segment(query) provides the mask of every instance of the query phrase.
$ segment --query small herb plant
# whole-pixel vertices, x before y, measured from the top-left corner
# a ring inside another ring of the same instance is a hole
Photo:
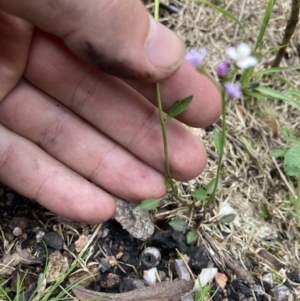
[[[215,81],[216,86],[220,89],[222,97],[222,128],[214,128],[213,137],[214,144],[218,155],[218,166],[215,178],[211,180],[207,186],[192,192],[192,199],[182,199],[178,194],[173,180],[169,161],[166,125],[169,119],[174,117],[183,112],[192,100],[192,96],[187,96],[184,100],[177,100],[166,115],[162,109],[159,83],[156,83],[156,87],[157,103],[162,131],[165,157],[166,171],[166,184],[169,194],[178,201],[190,208],[194,208],[194,200],[203,202],[201,206],[204,210],[203,216],[205,216],[205,211],[215,199],[215,194],[221,182],[220,177],[225,144],[226,128],[226,106],[229,101],[233,101],[240,98],[250,99],[254,98],[261,102],[269,112],[270,122],[277,131],[276,119],[272,111],[268,109],[269,106],[266,100],[280,100],[297,109],[300,110],[300,93],[293,84],[287,81],[289,89],[283,91],[278,91],[271,86],[267,86],[263,85],[263,78],[273,76],[280,76],[281,72],[299,69],[300,65],[296,65],[285,67],[279,67],[278,54],[270,68],[263,68],[259,65],[260,61],[270,53],[282,52],[281,48],[286,46],[296,25],[287,24],[289,35],[285,35],[285,45],[262,54],[260,45],[262,44],[266,29],[268,25],[275,2],[275,0],[268,0],[262,24],[254,45],[250,47],[248,36],[241,22],[233,15],[219,6],[204,0],[195,0],[220,12],[226,17],[234,21],[242,31],[246,42],[241,43],[235,47],[230,46],[225,50],[224,59],[216,67],[216,72],[218,76],[218,81]],[[288,150],[276,150],[276,156],[281,155],[285,157],[284,168],[287,175],[292,177],[296,177],[298,181],[297,185],[300,191],[300,159],[296,154],[300,154],[300,140],[292,144]],[[203,46],[200,50],[192,49],[187,53],[186,58],[197,70],[208,77],[213,80],[211,75],[205,70],[204,63],[206,54],[206,50]],[[153,198],[149,198],[141,203],[135,210],[147,209],[145,210],[152,210],[159,207],[161,199]],[[189,230],[187,222],[180,218],[174,218],[169,223],[175,230],[182,231]],[[193,243],[197,241],[198,237],[197,230],[192,230],[187,232],[187,239],[189,243]],[[293,199],[295,206],[299,222],[300,222],[300,192],[298,190],[298,196]],[[299,7],[292,1],[292,7],[291,20],[295,15],[295,11],[299,12]],[[158,19],[159,11],[159,1],[155,0],[155,18]],[[247,142],[246,138],[240,137],[247,151],[251,151],[250,146]],[[233,220],[232,217],[227,217],[229,222]]]
[[[273,158],[283,157],[284,159],[283,165],[285,174],[289,177],[290,181],[289,182],[291,188],[289,200],[294,205],[295,211],[297,218],[298,224],[300,227],[300,137],[292,136],[289,130],[284,127],[281,132],[286,141],[286,148],[272,150],[270,154]],[[295,184],[297,188],[297,193],[293,186],[292,179],[296,179]]]

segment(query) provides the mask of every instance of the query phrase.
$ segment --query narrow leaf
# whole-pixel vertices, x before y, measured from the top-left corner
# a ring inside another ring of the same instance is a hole
[[[286,95],[290,95],[296,97],[300,99],[300,91],[296,89],[287,89],[289,90],[285,90],[283,93]]]
[[[187,244],[191,244],[195,243],[198,239],[199,235],[198,235],[197,231],[189,231],[186,236],[187,240]]]
[[[230,19],[236,23],[242,30],[245,36],[246,40],[248,40],[248,37],[245,30],[243,25],[242,24],[234,15],[230,13],[226,10],[219,7],[208,1],[204,0],[195,0],[195,2],[200,2],[207,5],[208,6],[218,11],[224,16]]]
[[[270,156],[275,158],[280,157],[284,157],[284,155],[285,155],[287,151],[283,149],[275,149],[270,151]]]
[[[218,153],[220,154],[222,147],[222,135],[218,128],[214,128],[213,134],[213,138],[214,144]]]
[[[198,189],[196,190],[191,193],[192,197],[193,197],[198,200],[202,200],[200,201],[206,200],[208,196],[207,195],[207,194],[204,189]]]
[[[187,226],[186,221],[182,219],[178,218],[176,218],[172,220],[169,223],[169,224],[173,229],[177,231],[184,232],[186,230]]]
[[[267,69],[263,69],[258,71],[253,74],[254,77],[256,77],[264,75],[270,75],[275,73],[279,73],[285,71],[289,71],[296,70],[300,69],[300,65],[298,63],[297,65],[293,65],[285,67],[276,67]]]
[[[261,23],[260,29],[256,42],[254,49],[254,51],[255,53],[261,43],[265,34],[265,31],[268,25],[271,15],[275,1],[276,0],[269,0],[267,6],[263,20],[262,25]]]
[[[227,214],[221,217],[219,221],[222,223],[227,224],[231,223],[234,220],[236,216],[236,214],[232,213],[228,214]]]
[[[165,120],[166,121],[178,115],[186,110],[187,106],[191,101],[193,97],[194,96],[189,96],[183,99],[184,100],[177,101],[173,104],[168,113]]]
[[[263,218],[268,219],[270,216],[269,212],[266,206],[263,206],[260,210],[260,214],[261,214]]]
[[[277,100],[281,100],[294,107],[299,110],[300,110],[300,102],[299,102],[284,94],[275,90],[265,87],[261,86],[254,89],[263,95],[269,98],[275,99]]]
[[[136,211],[145,210],[149,211],[150,210],[156,209],[159,206],[161,199],[153,198],[150,198],[143,200],[140,205],[135,208]]]
[[[211,194],[213,192],[216,181],[215,177],[214,179],[211,180],[208,184],[206,188],[206,192],[207,194]],[[220,185],[220,180],[217,185],[217,189]]]

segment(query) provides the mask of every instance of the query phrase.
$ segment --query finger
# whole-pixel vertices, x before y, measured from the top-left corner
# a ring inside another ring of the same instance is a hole
[[[68,47],[81,58],[105,72],[128,78],[153,82],[166,78],[176,71],[183,60],[185,51],[182,42],[175,34],[149,16],[145,8],[140,0],[118,0],[114,1],[96,0],[91,0],[87,3],[79,0],[62,0],[58,1],[48,0],[43,1],[1,0],[0,7],[27,20],[40,28],[61,38]]]
[[[119,79],[112,77],[88,67],[69,54],[69,50],[63,48],[57,40],[37,35],[33,40],[30,57],[25,74],[26,78],[35,85],[87,120],[97,128],[127,149],[148,164],[161,172],[165,172],[165,163],[161,130],[156,107],[151,104],[143,97]],[[186,180],[196,177],[203,169],[206,162],[206,150],[197,137],[175,120],[170,120],[167,125],[170,160],[174,178],[181,180]]]
[[[160,197],[166,193],[163,175],[141,161],[126,150],[111,140],[64,106],[23,80],[17,86],[14,90],[0,105],[0,117],[1,123],[11,130],[32,141],[58,160],[94,183],[117,196],[129,200],[140,201],[148,197]]]
[[[33,30],[33,26],[27,22],[19,18],[0,10],[0,81],[0,101],[10,92],[20,79],[24,71],[26,64]]]
[[[0,181],[27,197],[35,200],[51,211],[72,219],[92,223],[98,223],[107,220],[113,215],[115,208],[115,203],[113,198],[108,194],[57,161],[43,151],[36,145],[12,132],[0,124],[0,137],[1,141],[0,148]]]
[[[163,111],[168,112],[170,108],[177,100],[181,100],[188,96],[192,95],[193,97],[192,101],[184,112],[177,116],[177,119],[192,127],[206,127],[214,123],[220,117],[221,111],[221,97],[220,92],[214,83],[204,75],[200,73],[192,66],[188,62],[184,62],[178,71],[171,77],[161,82],[160,83],[161,97],[163,101]],[[135,81],[125,81],[155,105],[157,102],[155,89],[153,84],[147,84]]]

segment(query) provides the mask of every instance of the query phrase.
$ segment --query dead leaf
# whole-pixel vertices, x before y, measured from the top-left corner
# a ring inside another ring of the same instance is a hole
[[[0,262],[0,275],[3,276],[7,276],[11,275],[14,270],[14,267],[18,265],[20,263],[28,265],[35,264],[41,264],[40,260],[32,256],[30,250],[28,249],[22,249],[18,244],[16,247],[16,252],[10,255],[11,254],[5,254]]]

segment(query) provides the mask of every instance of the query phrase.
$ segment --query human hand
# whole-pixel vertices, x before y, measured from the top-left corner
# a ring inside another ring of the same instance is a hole
[[[161,81],[161,92],[165,112],[175,101],[190,95],[195,95],[187,110],[178,117],[180,121],[192,126],[201,127],[209,125],[217,119],[221,110],[219,92],[207,78],[197,72],[183,60],[185,51],[179,39],[169,30],[151,19],[139,0],[113,1],[92,0],[88,2],[76,0],[48,0],[42,1],[0,0],[0,121],[0,181],[27,197],[34,199],[49,210],[72,219],[95,223],[106,220],[114,214],[115,204],[112,194],[131,201],[140,201],[148,197],[158,197],[166,193],[164,181],[165,166],[161,131],[156,106],[154,82]],[[191,180],[203,170],[206,160],[206,151],[202,143],[177,120],[170,120],[167,126],[171,168],[174,178],[180,180]]]

